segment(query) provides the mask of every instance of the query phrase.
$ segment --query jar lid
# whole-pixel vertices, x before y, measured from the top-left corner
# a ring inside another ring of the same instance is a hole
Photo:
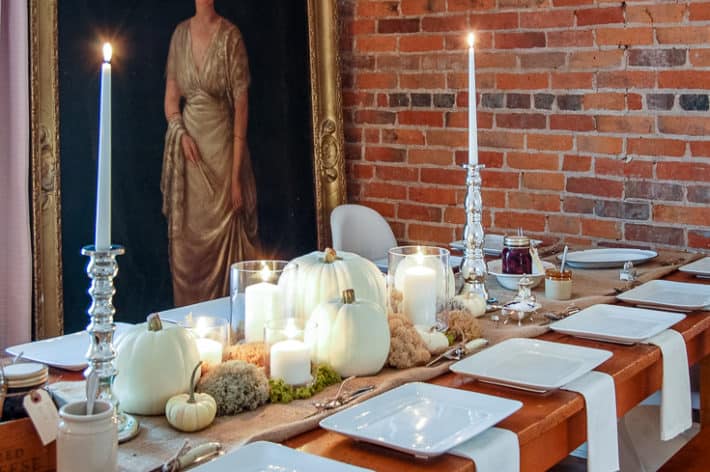
[[[504,236],[504,246],[511,247],[530,247],[530,241],[529,237],[525,236],[520,236],[517,235],[513,236]]]
[[[48,368],[46,365],[37,363],[19,363],[4,366],[5,380],[7,384],[8,388],[21,388],[39,385],[45,383],[48,379]]]

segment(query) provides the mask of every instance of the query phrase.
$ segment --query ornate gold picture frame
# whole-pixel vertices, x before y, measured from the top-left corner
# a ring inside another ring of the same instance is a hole
[[[34,306],[33,333],[35,340],[63,334],[63,310],[61,242],[61,198],[59,142],[59,96],[57,0],[29,0],[30,12],[31,181]],[[337,0],[305,0],[307,4],[311,103],[314,194],[315,198],[318,246],[322,248],[330,243],[329,215],[333,208],[345,202],[343,119],[338,44]]]

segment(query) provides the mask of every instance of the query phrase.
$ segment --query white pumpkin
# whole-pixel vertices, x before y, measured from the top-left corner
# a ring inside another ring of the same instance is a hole
[[[338,299],[343,291],[350,288],[354,289],[361,300],[368,300],[378,305],[384,310],[386,305],[386,290],[384,276],[374,263],[356,254],[347,252],[336,252],[329,248],[322,252],[317,251],[294,259],[292,263],[297,265],[297,270],[283,274],[279,281],[279,285],[283,287],[287,297],[292,298],[295,317],[305,323],[319,304]]]
[[[168,401],[165,407],[165,415],[168,423],[176,429],[186,432],[194,432],[205,428],[213,422],[216,415],[217,407],[215,399],[210,395],[206,393],[195,393],[195,382],[194,378],[202,363],[200,360],[193,371],[189,394],[184,393],[171,397]]]
[[[343,291],[342,304],[339,308],[329,336],[329,363],[337,373],[343,377],[374,375],[382,369],[388,357],[390,345],[390,335],[387,317],[381,306],[367,300],[361,301],[355,301],[355,292],[351,289]]]
[[[455,296],[453,300],[454,303],[465,309],[475,317],[479,317],[485,314],[487,309],[487,303],[482,296],[478,294],[471,293],[469,294]]]
[[[415,325],[415,328],[424,342],[428,351],[432,354],[438,354],[446,350],[449,346],[449,341],[446,335],[440,331],[434,330],[430,327],[419,325]]]
[[[163,326],[157,314],[151,314],[147,322],[138,325],[119,339],[116,346],[117,354],[115,362],[118,372],[113,385],[113,391],[120,403],[120,408],[126,412],[142,415],[156,415],[164,413],[166,403],[170,397],[189,391],[192,369],[200,361],[199,354],[194,336],[184,328],[176,325]]]
[[[333,326],[342,303],[338,300],[333,302],[320,304],[316,308],[306,324],[304,335],[304,341],[311,351],[311,361],[316,364],[329,364],[330,337]]]

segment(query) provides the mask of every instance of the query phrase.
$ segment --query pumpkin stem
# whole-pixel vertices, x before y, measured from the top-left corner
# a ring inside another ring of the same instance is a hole
[[[331,248],[326,248],[324,252],[324,262],[327,263],[331,263],[339,259],[335,250]]]
[[[196,403],[195,396],[195,373],[196,375],[198,369],[201,367],[202,361],[199,361],[198,363],[193,370],[191,377],[190,384],[190,394],[187,403],[192,404]]]
[[[354,289],[347,289],[342,292],[342,303],[345,304],[351,304],[355,302],[355,294]]]
[[[163,328],[161,319],[160,318],[159,313],[151,313],[147,318],[148,330],[151,331],[159,331]]]

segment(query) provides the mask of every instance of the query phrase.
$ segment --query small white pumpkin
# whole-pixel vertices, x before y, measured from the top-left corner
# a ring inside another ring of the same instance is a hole
[[[119,339],[116,346],[117,351],[116,364],[118,372],[112,390],[119,400],[121,409],[127,412],[142,415],[157,415],[165,413],[165,405],[169,398],[177,394],[187,392],[190,386],[192,369],[199,360],[199,354],[194,336],[184,328],[177,325],[163,325],[157,313],[148,317],[148,322],[138,325]]]
[[[195,382],[194,378],[202,363],[200,360],[193,371],[189,394],[184,393],[171,397],[168,401],[165,407],[165,415],[168,423],[176,429],[186,432],[194,432],[205,428],[213,422],[216,415],[217,407],[216,403],[213,397],[206,393],[195,393]]]
[[[355,301],[355,290],[348,289],[343,292],[341,305],[338,310],[329,338],[329,353],[328,357],[330,364],[337,373],[343,377],[374,375],[382,369],[388,357],[390,344],[390,335],[387,317],[381,306],[367,300],[361,301]]]
[[[415,325],[415,328],[426,345],[428,351],[432,354],[438,354],[446,350],[449,346],[449,342],[447,336],[443,333],[437,330],[433,330],[429,327],[421,325]]]
[[[311,361],[316,364],[330,364],[329,356],[331,331],[333,327],[339,310],[342,305],[339,300],[328,303],[322,303],[316,307],[306,325],[304,333],[304,341],[311,351]]]
[[[288,296],[293,297],[296,318],[304,322],[308,320],[316,307],[322,303],[331,301],[339,298],[344,289],[352,288],[358,293],[358,297],[363,300],[368,300],[378,305],[384,310],[386,303],[386,290],[384,276],[374,263],[356,254],[347,252],[336,252],[329,248],[322,252],[316,251],[294,259],[292,263],[296,264],[297,269],[291,273],[282,275],[279,281],[279,286],[286,285],[284,289]]]

